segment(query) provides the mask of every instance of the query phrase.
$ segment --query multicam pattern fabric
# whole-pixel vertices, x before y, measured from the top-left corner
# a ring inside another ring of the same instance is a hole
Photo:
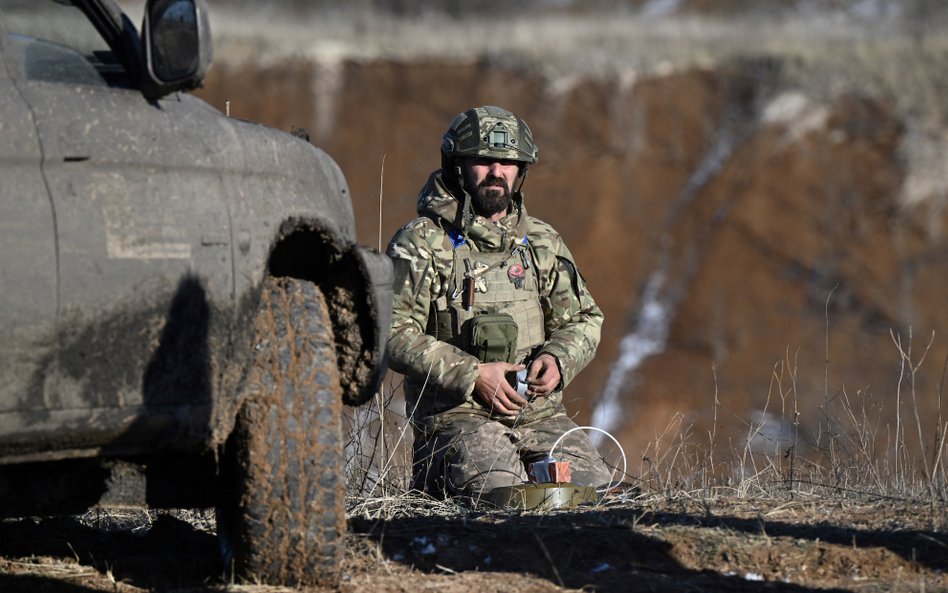
[[[394,260],[396,272],[392,331],[389,343],[390,367],[406,376],[405,389],[408,411],[416,422],[424,423],[434,415],[459,412],[480,414],[511,426],[551,415],[561,408],[562,390],[591,360],[598,345],[603,317],[576,268],[573,258],[558,233],[546,223],[527,215],[521,194],[515,194],[512,211],[496,225],[477,215],[468,224],[462,223],[459,203],[446,188],[440,172],[432,175],[420,194],[417,208],[420,216],[398,231],[389,244],[388,255]],[[454,242],[448,230],[464,236],[472,252],[508,252],[525,237],[535,258],[544,340],[534,351],[534,355],[545,352],[553,355],[559,362],[562,378],[561,388],[548,397],[535,399],[515,418],[491,415],[473,396],[478,360],[460,348],[426,333],[436,302],[457,292],[453,271],[456,261]]]
[[[538,160],[538,150],[533,140],[532,133],[528,125],[510,111],[494,106],[489,105],[471,109],[457,116],[442,139],[442,154],[449,159],[474,156],[513,160],[534,165]]]
[[[474,414],[453,414],[440,416],[427,438],[416,440],[415,458],[423,461],[414,475],[416,489],[433,493],[459,494],[476,497],[487,493],[496,488],[516,485],[528,481],[526,468],[529,463],[542,460],[547,457],[553,444],[571,428],[576,426],[561,410],[553,416],[511,427]],[[572,483],[597,487],[611,483],[614,478],[587,435],[579,430],[569,434],[557,445],[554,455],[557,460],[569,462]]]

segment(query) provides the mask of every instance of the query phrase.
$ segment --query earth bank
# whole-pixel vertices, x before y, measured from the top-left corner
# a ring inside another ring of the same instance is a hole
[[[540,164],[531,170],[525,187],[529,211],[553,224],[563,234],[607,319],[598,356],[567,390],[567,404],[583,423],[593,421],[614,431],[634,458],[659,455],[658,434],[716,435],[711,447],[738,449],[748,437],[747,422],[766,425],[766,450],[783,455],[792,441],[798,450],[826,448],[828,435],[842,442],[857,428],[847,424],[848,408],[889,426],[897,413],[911,415],[901,356],[892,339],[914,347],[916,399],[921,418],[936,419],[943,363],[948,355],[948,312],[943,305],[948,285],[948,214],[945,176],[923,163],[937,142],[924,151],[914,122],[889,98],[851,92],[824,97],[791,84],[791,64],[771,57],[652,75],[550,79],[538,71],[485,59],[460,62],[342,61],[331,64],[298,58],[265,64],[219,61],[200,94],[214,105],[285,130],[302,127],[341,164],[351,185],[361,242],[383,246],[399,225],[413,217],[416,192],[438,162],[440,136],[453,116],[471,104],[500,104],[522,115],[533,129],[540,149]],[[923,433],[931,440],[940,428],[926,420]],[[892,446],[880,436],[874,446]],[[724,408],[744,421],[734,423]]]

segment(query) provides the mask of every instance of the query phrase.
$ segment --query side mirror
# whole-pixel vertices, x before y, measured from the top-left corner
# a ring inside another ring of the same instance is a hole
[[[146,69],[143,87],[147,97],[156,99],[178,90],[189,90],[199,86],[210,65],[212,57],[211,39],[205,0],[148,0],[145,9],[142,33],[144,40]]]

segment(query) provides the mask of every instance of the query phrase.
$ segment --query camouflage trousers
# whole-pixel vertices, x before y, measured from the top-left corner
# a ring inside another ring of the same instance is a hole
[[[499,421],[471,413],[442,414],[424,426],[415,426],[414,470],[413,487],[437,496],[465,496],[476,498],[498,487],[517,485],[528,481],[527,464],[546,458],[554,444],[566,431],[577,426],[562,408],[551,416],[510,427]],[[555,458],[569,461],[572,483],[594,486],[607,485],[612,479],[612,472],[584,431],[574,431],[564,438],[556,448]]]

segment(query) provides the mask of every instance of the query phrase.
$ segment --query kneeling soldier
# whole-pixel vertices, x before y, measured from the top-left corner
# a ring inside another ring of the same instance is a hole
[[[458,114],[442,138],[442,168],[431,175],[418,197],[418,217],[398,231],[387,248],[395,266],[395,303],[389,350],[391,368],[405,375],[406,409],[415,431],[415,487],[429,492],[477,497],[499,487],[527,482],[526,464],[544,459],[557,439],[576,424],[566,415],[561,390],[590,362],[598,345],[603,318],[560,235],[551,226],[527,214],[521,189],[529,166],[537,163],[537,151],[529,127],[513,113],[491,105]],[[575,430],[557,448],[556,457],[569,462],[573,482],[596,487],[610,482],[611,473],[585,432]]]

